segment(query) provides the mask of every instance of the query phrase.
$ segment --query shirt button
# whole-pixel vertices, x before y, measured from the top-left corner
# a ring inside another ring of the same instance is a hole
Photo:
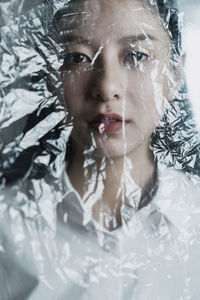
[[[115,238],[107,237],[105,240],[105,242],[103,248],[105,251],[109,252],[115,250],[116,250],[117,246],[117,240],[113,239]]]
[[[85,227],[86,231],[90,231],[90,232],[94,231],[94,226],[91,221],[85,225]]]

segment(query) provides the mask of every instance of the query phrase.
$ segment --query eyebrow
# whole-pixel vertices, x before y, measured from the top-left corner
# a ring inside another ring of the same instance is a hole
[[[72,44],[79,44],[92,45],[92,39],[88,39],[80,36],[68,34],[62,34],[64,35],[60,35],[60,41],[61,43]],[[150,34],[145,34],[141,33],[143,34],[125,36],[118,40],[118,42],[123,44],[126,43],[134,43],[138,41],[146,41],[144,40],[158,41],[158,39],[154,36]]]
[[[131,42],[133,43],[139,41],[151,40],[152,41],[158,41],[158,39],[154,36],[150,34],[145,33],[147,34],[141,33],[143,34],[133,35],[127,36],[122,38],[118,41],[120,41],[120,43],[129,42],[129,43]]]
[[[92,40],[91,39],[87,39],[83,37],[75,35],[67,34],[69,33],[66,33],[59,35],[59,42],[62,43],[71,45],[74,44],[83,44],[87,45],[91,44]]]

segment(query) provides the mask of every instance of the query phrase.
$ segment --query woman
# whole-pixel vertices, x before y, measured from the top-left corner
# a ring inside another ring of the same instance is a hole
[[[68,126],[72,126],[65,172],[63,176],[63,196],[57,208],[57,223],[55,236],[48,243],[49,232],[53,232],[52,224],[42,232],[41,236],[32,236],[23,241],[26,261],[25,265],[7,251],[7,261],[14,262],[14,273],[19,275],[11,276],[7,290],[8,299],[103,299],[192,299],[199,299],[200,293],[198,286],[199,269],[198,216],[198,198],[199,184],[190,192],[191,180],[178,171],[158,169],[150,148],[150,138],[164,111],[176,96],[181,85],[184,58],[180,53],[176,14],[165,3],[131,0],[100,0],[88,1],[84,0],[68,3],[56,13],[53,20],[57,33],[56,39],[63,50],[63,61],[60,69],[64,94],[63,100],[66,106]],[[47,218],[55,212],[53,206],[52,211],[46,212]],[[23,284],[16,284],[18,277]]]
[[[188,218],[197,204],[197,198],[190,193],[191,183],[182,173],[172,170],[159,170],[149,147],[151,136],[165,110],[177,95],[182,82],[184,56],[180,52],[176,13],[172,9],[170,19],[169,12],[164,4],[150,5],[148,1],[75,1],[55,15],[54,22],[58,35],[58,39],[64,49],[63,54],[64,61],[61,68],[64,98],[68,114],[68,124],[73,127],[70,137],[70,151],[67,155],[66,171],[64,175],[64,189],[66,193],[58,208],[58,224],[57,241],[61,250],[64,241],[69,241],[70,257],[67,264],[69,273],[65,272],[70,286],[77,286],[76,291],[65,288],[65,294],[72,299],[98,299],[104,298],[129,299],[180,299],[190,295],[192,300],[196,295],[194,289],[196,277],[192,275],[191,285],[186,283],[192,264],[190,260],[185,264],[183,259],[188,252],[182,233],[193,228]]]
[[[173,60],[174,52],[181,49],[174,49],[168,32],[164,29],[159,16],[156,11],[156,5],[151,5],[147,2],[133,1],[119,2],[94,1],[74,1],[70,7],[59,11],[55,17],[55,23],[58,33],[62,38],[64,51],[64,62],[61,68],[64,91],[64,99],[73,127],[70,140],[71,155],[68,160],[67,171],[72,184],[84,203],[88,206],[90,202],[91,216],[109,230],[113,230],[122,225],[121,210],[123,205],[137,209],[148,203],[152,197],[149,193],[157,182],[156,167],[150,147],[150,138],[165,109],[177,94],[182,82],[183,56],[176,53],[178,57],[177,61]],[[68,21],[71,14],[75,16]]]

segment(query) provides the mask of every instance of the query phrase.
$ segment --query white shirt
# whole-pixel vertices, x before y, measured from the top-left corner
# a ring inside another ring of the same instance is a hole
[[[2,292],[3,284],[6,280],[10,290],[10,298],[0,298],[8,300],[16,299],[41,300],[45,299],[52,300],[58,299],[83,300],[89,299],[142,300],[150,299],[157,300],[173,300],[200,299],[200,237],[199,233],[200,213],[200,183],[198,179],[190,178],[178,171],[169,169],[159,172],[159,186],[155,198],[145,207],[135,212],[122,227],[110,232],[98,226],[88,215],[88,208],[82,204],[80,197],[71,185],[66,174],[64,180],[64,198],[58,210],[60,216],[57,225],[57,231],[55,236],[52,229],[52,239],[48,240],[50,235],[44,233],[41,239],[36,236],[24,240],[28,246],[23,248],[25,254],[20,253],[15,259],[8,250],[3,257],[3,262],[9,270],[9,262],[12,266],[16,276],[6,279],[7,273],[2,271],[0,281],[0,296]],[[20,283],[16,284],[17,276]],[[51,233],[51,227],[47,227]]]

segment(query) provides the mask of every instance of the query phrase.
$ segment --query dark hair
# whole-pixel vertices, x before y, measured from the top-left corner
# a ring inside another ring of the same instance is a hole
[[[181,36],[180,15],[178,8],[178,5],[176,0],[148,0],[150,4],[152,4],[156,6],[159,14],[161,18],[162,24],[166,30],[168,30],[169,35],[171,40],[173,58],[175,59],[178,54],[179,57],[181,52],[182,46]]]
[[[175,61],[177,57],[180,56],[181,50],[181,37],[180,20],[178,7],[177,2],[176,0],[146,0],[145,3],[152,8],[153,8],[154,13],[156,11],[160,17],[161,22],[163,26],[168,32],[170,37],[172,48],[172,56]],[[69,12],[70,7],[73,7],[76,2],[81,0],[72,0],[67,2],[66,3],[63,7],[64,8],[60,8],[56,11],[55,12],[53,16],[53,24],[58,34],[58,24],[62,17],[66,16],[70,23]]]

